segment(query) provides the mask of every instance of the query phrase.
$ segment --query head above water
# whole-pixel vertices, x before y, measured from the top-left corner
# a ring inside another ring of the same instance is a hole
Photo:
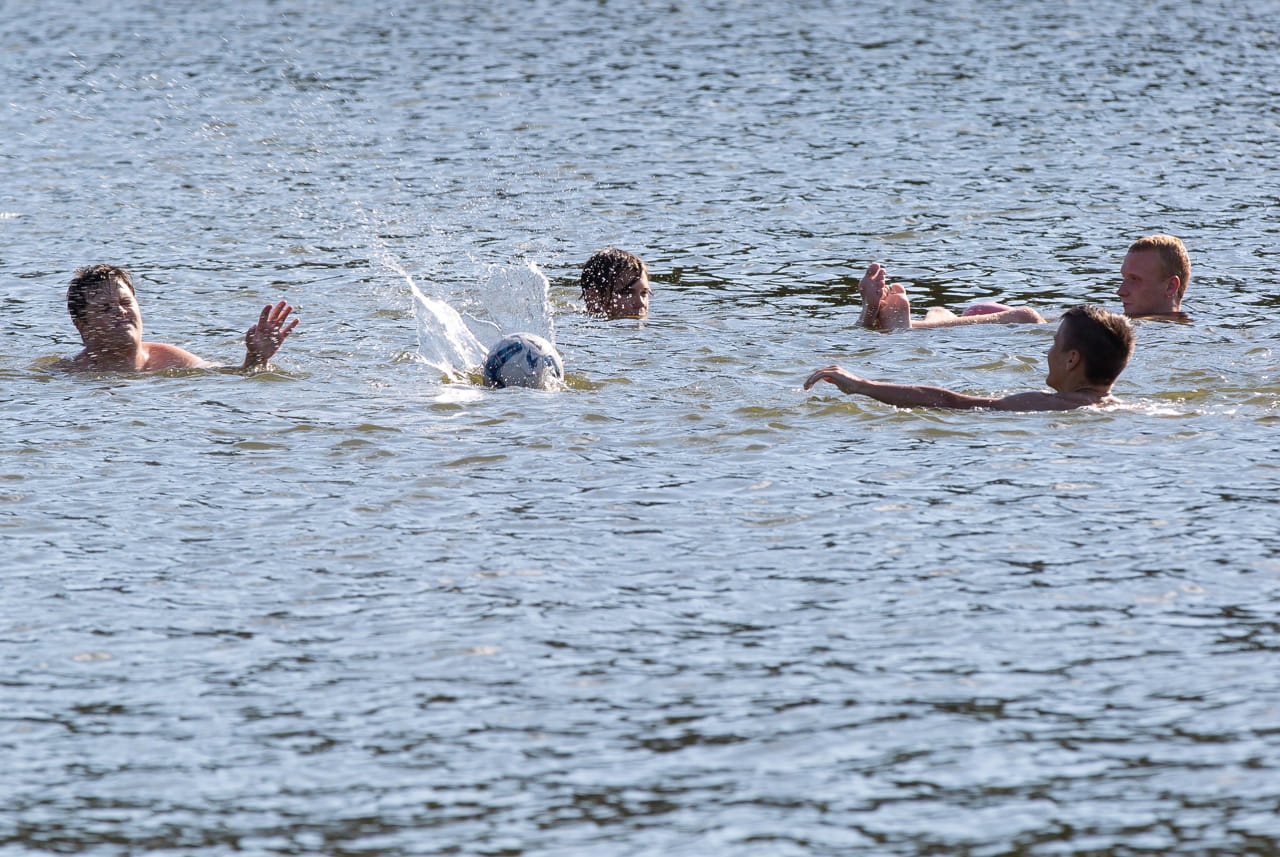
[[[1156,234],[1140,238],[1130,246],[1121,267],[1122,282],[1117,294],[1122,300],[1126,314],[1130,316],[1157,315],[1178,313],[1190,279],[1190,263],[1188,254],[1182,241],[1172,235]]]
[[[66,297],[68,311],[73,321],[78,325],[84,321],[90,294],[96,288],[118,284],[126,286],[131,294],[136,294],[130,273],[125,269],[107,264],[97,264],[76,269],[70,282]]]
[[[583,267],[579,282],[589,315],[610,319],[629,318],[642,318],[647,317],[651,292],[647,265],[637,256],[617,248],[607,248],[592,255]]]
[[[1081,305],[1064,312],[1060,325],[1061,345],[1064,352],[1074,350],[1079,353],[1086,379],[1092,383],[1112,385],[1126,367],[1134,351],[1135,339],[1132,325],[1126,317],[1106,310],[1096,305]]]

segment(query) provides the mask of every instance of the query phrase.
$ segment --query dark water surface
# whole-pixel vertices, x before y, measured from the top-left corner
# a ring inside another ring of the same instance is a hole
[[[1275,3],[603,2],[360,4],[232,0],[216,10],[169,2],[79,3],[0,3],[0,272],[6,297],[0,386],[0,854],[1131,855],[1276,853],[1280,846],[1280,616],[1278,294],[1280,267],[1280,8]],[[879,259],[923,307],[994,298],[1055,311],[1088,300],[1112,306],[1124,247],[1155,230],[1181,235],[1194,258],[1188,324],[1140,323],[1138,354],[1116,389],[1128,405],[1092,413],[1010,414],[910,411],[798,387],[810,370],[835,360],[865,375],[995,394],[1042,387],[1052,325],[882,334],[856,327],[858,274]],[[411,279],[424,293],[482,314],[489,266],[528,261],[545,270],[572,389],[553,395],[448,384],[420,360]],[[62,301],[72,269],[101,260],[133,269],[150,337],[238,363],[242,332],[266,300],[289,299],[304,319],[272,373],[65,377],[48,366],[79,346]],[[586,320],[573,283],[588,254],[611,243],[639,252],[654,269],[654,316],[645,324]]]

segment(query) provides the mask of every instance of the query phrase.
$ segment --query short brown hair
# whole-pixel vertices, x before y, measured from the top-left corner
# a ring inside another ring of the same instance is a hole
[[[1178,303],[1182,300],[1190,280],[1190,259],[1183,242],[1175,236],[1164,234],[1155,234],[1140,238],[1130,245],[1129,252],[1142,251],[1155,251],[1160,259],[1164,277],[1176,276],[1179,278]]]
[[[647,272],[647,266],[640,258],[628,252],[615,248],[609,248],[593,253],[584,266],[578,283],[584,294],[589,291],[599,292],[606,297],[614,292],[623,288]]]
[[[91,288],[103,284],[119,281],[128,287],[131,293],[136,294],[130,273],[125,269],[107,264],[97,264],[77,269],[70,282],[66,298],[68,310],[73,320],[78,321],[82,320],[87,304],[87,294]]]
[[[1063,348],[1076,350],[1081,354],[1086,377],[1090,382],[1109,385],[1115,381],[1127,365],[1134,351],[1135,337],[1132,325],[1126,317],[1106,310],[1096,305],[1081,305],[1068,310],[1063,316]]]

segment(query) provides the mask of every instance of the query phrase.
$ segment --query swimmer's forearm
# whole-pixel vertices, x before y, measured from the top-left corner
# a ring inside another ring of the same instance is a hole
[[[939,387],[916,385],[905,385],[871,381],[858,377],[836,365],[832,365],[816,371],[806,381],[803,386],[807,390],[824,381],[833,385],[843,393],[866,396],[887,404],[900,407],[926,407],[964,409],[989,407],[1000,400],[990,398],[969,396]]]
[[[883,403],[899,407],[926,407],[960,409],[969,409],[990,406],[990,399],[965,395],[940,387],[917,385],[905,385],[875,382],[858,379],[857,389],[846,391],[871,397]]]

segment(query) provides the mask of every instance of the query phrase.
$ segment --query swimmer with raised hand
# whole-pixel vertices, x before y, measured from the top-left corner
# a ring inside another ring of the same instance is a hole
[[[845,393],[864,395],[893,406],[1016,411],[1050,411],[1113,404],[1119,401],[1111,395],[1112,386],[1131,358],[1134,348],[1134,332],[1127,318],[1092,305],[1084,305],[1067,311],[1060,322],[1047,358],[1049,367],[1046,382],[1055,392],[1026,392],[999,398],[966,395],[939,387],[885,383],[865,380],[835,365],[818,370],[805,381],[804,389],[808,390],[822,380],[832,384]]]
[[[130,274],[122,268],[101,264],[78,269],[67,291],[67,308],[85,346],[79,354],[61,361],[59,368],[72,371],[104,371],[137,372],[190,368],[213,368],[217,366],[181,348],[170,344],[144,341],[141,313]],[[263,308],[257,322],[245,333],[246,354],[241,369],[246,370],[263,370],[300,321],[296,318],[288,319],[294,307],[281,301]]]

